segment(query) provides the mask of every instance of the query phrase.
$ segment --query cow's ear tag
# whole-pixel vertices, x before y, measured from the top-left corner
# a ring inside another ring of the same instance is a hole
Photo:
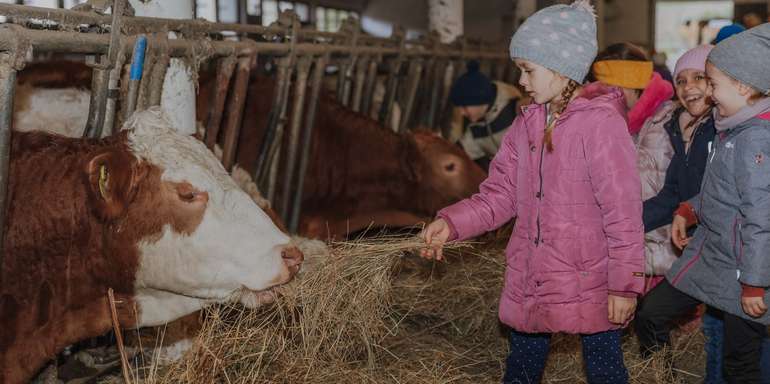
[[[107,200],[107,184],[109,180],[109,172],[105,164],[100,165],[98,185],[101,197],[105,200]]]

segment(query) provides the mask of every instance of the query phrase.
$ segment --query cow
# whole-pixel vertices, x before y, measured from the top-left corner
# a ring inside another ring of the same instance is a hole
[[[298,272],[304,256],[237,185],[209,150],[198,139],[176,133],[158,108],[136,113],[120,133],[104,139],[69,138],[40,132],[14,132],[12,138],[6,221],[0,275],[0,383],[24,383],[68,344],[106,333],[113,327],[107,291],[113,289],[120,326],[130,328],[161,325],[214,303],[237,301],[250,308],[271,300],[277,287],[289,281]]]
[[[311,143],[309,165],[305,178],[299,233],[304,236],[320,238],[341,237],[373,225],[379,227],[401,227],[412,226],[430,219],[439,209],[474,193],[487,174],[461,149],[429,131],[419,131],[397,134],[365,115],[351,110],[341,105],[327,92],[322,92],[319,98]],[[273,104],[275,84],[273,79],[255,74],[250,80],[236,154],[236,163],[253,175],[255,171],[258,153],[268,122],[269,113]],[[204,121],[213,90],[214,78],[201,76],[198,104],[199,120]],[[292,124],[290,116],[285,126]]]

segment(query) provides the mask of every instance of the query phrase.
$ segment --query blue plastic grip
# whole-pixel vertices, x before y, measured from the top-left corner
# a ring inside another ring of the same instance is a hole
[[[130,80],[141,80],[143,71],[145,52],[147,41],[146,36],[140,35],[137,39],[134,46],[131,68],[130,69]]]

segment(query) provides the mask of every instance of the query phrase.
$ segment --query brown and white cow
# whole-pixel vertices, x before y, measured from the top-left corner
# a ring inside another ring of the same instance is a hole
[[[271,299],[273,288],[289,281],[298,270],[304,256],[236,184],[208,149],[195,138],[176,133],[158,109],[136,113],[121,133],[103,140],[74,139],[38,132],[17,132],[13,134],[4,244],[0,274],[0,383],[27,382],[41,366],[69,344],[105,333],[112,327],[107,295],[109,287],[115,292],[120,323],[124,328],[161,325],[213,303],[237,300],[250,307]]]

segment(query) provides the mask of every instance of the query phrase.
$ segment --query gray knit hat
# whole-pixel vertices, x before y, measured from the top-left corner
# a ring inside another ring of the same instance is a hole
[[[708,61],[729,76],[758,90],[766,95],[770,95],[770,72],[767,68],[767,59],[770,55],[770,23],[765,23],[730,37],[717,44],[708,57]]]
[[[580,83],[584,80],[597,53],[596,23],[594,10],[588,0],[579,0],[569,5],[556,5],[542,9],[528,18],[513,35],[510,45],[510,55],[512,59],[517,58],[523,59],[536,63],[561,74]]]

